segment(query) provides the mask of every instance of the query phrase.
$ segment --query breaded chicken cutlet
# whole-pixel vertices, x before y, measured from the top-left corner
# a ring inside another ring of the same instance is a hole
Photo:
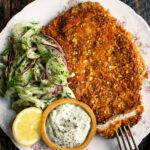
[[[109,11],[104,9],[98,2],[84,2],[74,7],[67,11],[62,13],[62,16],[59,16],[54,19],[46,26],[42,28],[42,33],[49,35],[57,39],[63,48],[68,62],[68,68],[71,73],[75,73],[75,76],[70,79],[70,87],[73,91],[77,99],[89,105],[94,112],[98,122],[97,132],[101,135],[111,139],[119,126],[129,124],[132,126],[136,124],[140,120],[143,110],[140,91],[142,86],[142,82],[146,75],[146,69],[144,61],[136,45],[132,41],[132,36],[122,26],[118,24],[116,19],[110,15]]]

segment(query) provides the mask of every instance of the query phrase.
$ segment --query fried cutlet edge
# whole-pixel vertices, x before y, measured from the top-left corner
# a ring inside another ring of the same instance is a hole
[[[95,8],[93,12],[91,8],[91,13],[90,11],[85,15],[89,15],[89,17],[93,17],[97,12],[98,10],[100,14],[102,10],[103,11],[106,11],[99,3],[95,2],[95,3],[89,2],[87,2],[80,4],[70,9],[66,12],[61,13],[64,15],[63,18],[59,16],[57,17],[51,22],[46,26],[42,27],[42,28],[41,32],[45,34],[52,35],[50,36],[57,37],[57,36],[59,33],[60,32],[64,32],[77,25],[80,24],[81,18],[83,17],[87,18],[84,15],[85,12],[80,12],[80,16],[76,15],[79,13],[81,7],[87,6],[89,10],[91,6],[92,7],[96,7]],[[143,110],[144,112],[144,108],[141,103],[138,107],[134,108],[129,112],[115,116],[114,117],[109,119],[105,124],[98,124],[97,129],[97,133],[102,136],[104,136],[107,138],[113,138],[115,133],[121,125],[128,125],[132,126],[138,123],[142,116]],[[144,59],[142,57],[140,52],[135,44],[133,44],[136,51],[138,55],[140,61],[139,65],[140,65],[143,71],[142,75],[141,80],[143,80],[148,77],[148,74],[146,72],[146,68]],[[116,118],[121,115],[127,116],[126,115],[131,113],[133,112],[135,113],[130,116],[126,117],[120,120],[117,120]],[[132,37],[130,33],[126,31],[123,27],[120,27],[124,30],[125,30],[130,40],[131,41],[132,41]],[[106,125],[109,121],[110,122],[108,126],[105,129],[104,126],[101,130],[101,127]],[[110,14],[108,10],[106,12]],[[114,20],[116,20],[115,17]],[[63,25],[62,23],[63,21]]]
[[[101,124],[99,125],[98,123],[97,129],[97,133],[102,136],[105,136],[107,138],[113,138],[115,135],[115,131],[117,131],[119,127],[123,125],[125,126],[130,125],[131,127],[135,125],[139,122],[140,119],[141,121],[143,110],[144,112],[144,107],[141,105],[139,105],[136,109],[131,111],[131,112],[123,114],[121,114],[117,116],[112,119],[111,119],[107,122],[106,123],[101,125]],[[119,119],[117,118],[122,117],[124,116],[124,118],[119,120]]]

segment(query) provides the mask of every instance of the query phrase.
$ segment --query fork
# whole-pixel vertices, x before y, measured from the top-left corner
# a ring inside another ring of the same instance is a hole
[[[134,149],[137,150],[139,150],[138,146],[136,144],[134,139],[133,134],[129,125],[127,126],[123,126],[121,127],[123,128],[119,127],[119,130],[115,132],[115,133],[118,143],[120,150],[123,150],[123,147],[121,145],[121,141],[119,135],[120,132],[121,137],[124,147],[125,150],[128,150],[129,150],[129,149],[127,149],[127,144],[128,143],[130,149],[131,150],[133,150],[131,143],[131,140],[134,146]],[[132,137],[129,136],[127,130],[128,130],[131,136]],[[125,136],[123,136],[123,135],[123,130],[125,134]],[[127,142],[126,144],[126,142],[125,137],[127,140]]]

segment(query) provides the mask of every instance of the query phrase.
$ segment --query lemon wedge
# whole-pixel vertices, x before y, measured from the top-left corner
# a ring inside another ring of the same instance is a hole
[[[13,123],[12,129],[13,133],[13,135],[16,141],[20,144],[25,146],[29,146],[34,144],[34,143],[38,142],[41,137],[41,132],[42,116],[42,110],[38,108],[34,107],[30,107],[21,111],[16,117]]]

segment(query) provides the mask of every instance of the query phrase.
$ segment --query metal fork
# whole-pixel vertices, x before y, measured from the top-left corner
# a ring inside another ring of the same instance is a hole
[[[120,150],[126,149],[124,150],[129,150],[127,147],[127,144],[128,143],[130,150],[134,150],[135,148],[135,150],[139,150],[139,149],[135,142],[131,129],[129,125],[127,126],[123,126],[121,127],[123,128],[119,127],[119,130],[115,132],[116,136],[119,146]],[[121,141],[119,135],[120,132],[121,137],[124,147],[124,149],[121,145]],[[134,146],[134,148],[132,148],[131,140]],[[129,136],[127,130],[128,130],[131,136],[132,137]],[[127,143],[126,142],[125,137],[127,139]],[[125,135],[124,137],[123,130],[125,134]]]

